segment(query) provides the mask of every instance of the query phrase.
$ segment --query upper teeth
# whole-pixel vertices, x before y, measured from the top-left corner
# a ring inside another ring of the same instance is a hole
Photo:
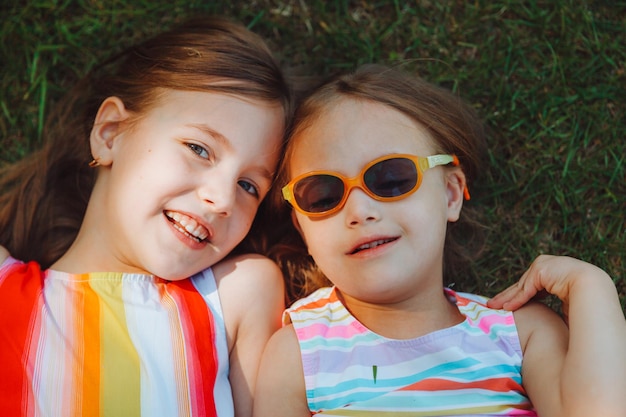
[[[169,211],[165,211],[165,215],[172,220],[175,227],[179,230],[185,232],[191,236],[199,241],[206,239],[210,235],[207,229],[192,218],[183,214],[177,212]]]
[[[357,250],[362,250],[376,247],[383,244],[387,242],[388,240],[381,239],[376,241],[367,243],[358,247]]]

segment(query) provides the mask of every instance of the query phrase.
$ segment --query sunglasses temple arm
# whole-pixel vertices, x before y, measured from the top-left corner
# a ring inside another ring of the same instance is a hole
[[[423,170],[439,165],[445,165],[451,163],[455,166],[459,166],[460,164],[458,157],[455,155],[449,155],[443,154],[441,155],[435,155],[427,157],[425,166],[422,166]],[[470,194],[467,186],[464,186],[463,192],[465,200],[470,200]]]

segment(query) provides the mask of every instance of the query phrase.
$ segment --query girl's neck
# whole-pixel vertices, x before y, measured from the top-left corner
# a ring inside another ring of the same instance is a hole
[[[450,302],[444,292],[442,286],[435,291],[428,293],[422,293],[408,300],[392,304],[376,304],[354,299],[337,290],[338,295],[343,304],[358,321],[373,332],[387,338],[396,339],[413,339],[435,331],[451,327],[462,322],[465,318],[454,304]]]
[[[91,228],[92,234],[88,234],[82,227],[75,240],[66,253],[58,259],[55,263],[51,265],[50,269],[57,271],[75,274],[80,274],[96,272],[117,272],[138,274],[151,275],[150,273],[120,261],[121,257],[114,257],[104,249],[108,247],[104,239],[93,239],[92,236],[98,236]]]
[[[107,204],[107,200],[103,192],[102,184],[108,177],[101,177],[93,189],[81,227],[73,243],[69,248],[49,269],[68,273],[77,274],[96,272],[115,272],[149,274],[149,273],[122,261],[124,253],[113,251],[114,246],[108,224],[104,221],[106,217],[102,210]]]

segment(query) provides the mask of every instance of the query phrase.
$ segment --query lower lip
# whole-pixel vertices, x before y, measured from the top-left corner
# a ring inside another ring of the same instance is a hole
[[[171,229],[178,240],[190,248],[196,250],[203,249],[208,244],[206,239],[201,242],[199,242],[178,230],[174,225],[169,219],[168,217],[164,215],[165,220],[169,227]]]

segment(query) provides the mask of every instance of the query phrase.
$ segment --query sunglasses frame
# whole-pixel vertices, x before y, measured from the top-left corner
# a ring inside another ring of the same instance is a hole
[[[341,210],[345,204],[351,191],[355,188],[359,188],[372,198],[378,201],[390,202],[403,199],[414,193],[420,186],[425,171],[436,166],[452,164],[455,166],[459,166],[459,161],[456,155],[445,154],[441,154],[424,157],[408,154],[389,154],[378,158],[366,164],[356,177],[349,178],[337,172],[323,170],[307,172],[298,176],[293,179],[286,185],[282,189],[283,198],[296,210],[307,217],[318,217],[327,216]],[[364,175],[370,168],[379,163],[391,159],[409,159],[415,164],[417,175],[416,183],[411,190],[398,196],[386,197],[379,196],[371,191],[364,182]],[[332,176],[340,179],[344,185],[344,192],[342,198],[336,206],[328,210],[320,212],[309,212],[300,207],[295,198],[294,188],[299,181],[316,175],[323,175]],[[464,198],[469,201],[469,192],[464,187]]]

